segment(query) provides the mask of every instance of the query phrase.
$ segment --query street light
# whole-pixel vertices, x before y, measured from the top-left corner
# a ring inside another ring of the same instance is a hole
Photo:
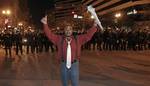
[[[116,13],[115,16],[117,18],[121,17],[121,13]]]
[[[3,9],[2,14],[6,14],[6,11],[4,10]]]
[[[6,11],[7,15],[10,15],[12,13],[10,12],[12,11],[8,10]]]
[[[18,26],[23,26],[23,23],[19,22],[21,23],[18,23]]]
[[[2,10],[2,14],[6,15],[10,15],[11,13],[11,11],[9,10]]]
[[[4,25],[5,25],[5,29],[7,29],[11,27],[9,24],[10,23],[9,19],[10,21],[10,17],[11,11],[8,9],[4,10],[2,10],[2,13],[5,20]]]
[[[92,14],[91,19],[94,19],[94,16]]]

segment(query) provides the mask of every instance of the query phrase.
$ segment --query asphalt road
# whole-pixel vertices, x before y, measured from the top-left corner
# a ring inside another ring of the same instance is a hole
[[[146,51],[83,51],[81,55],[80,64],[80,86],[149,86],[150,84],[150,51],[148,50]],[[29,54],[27,55],[25,54],[17,56],[13,53],[13,58],[15,59],[6,59],[2,50],[0,50],[0,86],[61,86],[60,78],[59,65],[55,58],[55,53],[49,53]]]

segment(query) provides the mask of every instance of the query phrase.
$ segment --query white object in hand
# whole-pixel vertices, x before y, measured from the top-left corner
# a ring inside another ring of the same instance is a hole
[[[93,15],[95,20],[96,20],[96,22],[103,31],[103,28],[99,19],[98,18],[98,17],[95,11],[95,7],[94,9],[91,5],[87,7],[88,11]]]
[[[69,70],[71,67],[71,46],[70,45],[71,41],[68,41],[67,44],[67,59],[66,66]]]
[[[43,24],[47,24],[47,16],[46,16],[42,18],[41,21]]]

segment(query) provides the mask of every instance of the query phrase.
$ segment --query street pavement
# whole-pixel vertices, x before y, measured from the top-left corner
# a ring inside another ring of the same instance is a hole
[[[81,53],[80,64],[80,85],[78,86],[150,86],[150,50],[145,50],[147,51],[84,51]],[[0,49],[0,86],[61,86],[60,75],[59,68],[60,66],[55,57],[55,53],[48,52],[48,53],[42,52],[44,53],[32,54],[28,54],[18,55],[18,56],[13,52],[12,59],[8,59],[5,55],[3,50]]]

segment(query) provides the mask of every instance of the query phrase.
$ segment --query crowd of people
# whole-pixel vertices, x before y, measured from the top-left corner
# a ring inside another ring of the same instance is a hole
[[[137,30],[132,30],[128,31],[124,29],[113,29],[109,28],[102,31],[97,31],[92,38],[92,39],[82,46],[82,50],[103,50],[111,50],[109,51],[116,50],[145,50],[150,49],[150,34],[149,30],[144,29],[144,30],[139,29]],[[23,34],[19,33],[13,33],[9,31],[5,31],[5,33],[1,33],[0,36],[0,44],[2,49],[3,47],[5,51],[5,55],[11,57],[12,53],[10,52],[15,51],[16,55],[25,53],[26,54],[32,53],[49,52],[49,51],[53,52],[58,49],[53,45],[53,43],[52,42],[48,40],[44,33],[30,32]],[[84,34],[85,32],[83,33],[78,33],[80,34]]]
[[[29,32],[24,34],[20,33],[21,32],[13,33],[9,31],[5,31],[5,33],[1,33],[0,36],[0,41],[1,49],[2,47],[5,51],[5,55],[9,57],[11,57],[12,53],[12,51],[15,51],[16,55],[20,55],[24,53],[28,54],[31,53],[35,53],[44,52],[42,51],[48,52],[50,49],[48,48],[51,48],[52,53],[54,51],[53,46],[53,44],[49,41],[48,40],[44,33]]]
[[[103,31],[98,31],[96,32],[91,40],[83,46],[83,49],[96,50],[94,49],[103,50],[111,50],[109,51],[114,50],[145,50],[150,49],[150,34],[149,30],[145,29],[141,30],[143,29],[133,30],[119,29],[115,29],[107,28],[109,29],[105,29],[105,31],[101,32]],[[92,44],[92,48],[91,46]]]

